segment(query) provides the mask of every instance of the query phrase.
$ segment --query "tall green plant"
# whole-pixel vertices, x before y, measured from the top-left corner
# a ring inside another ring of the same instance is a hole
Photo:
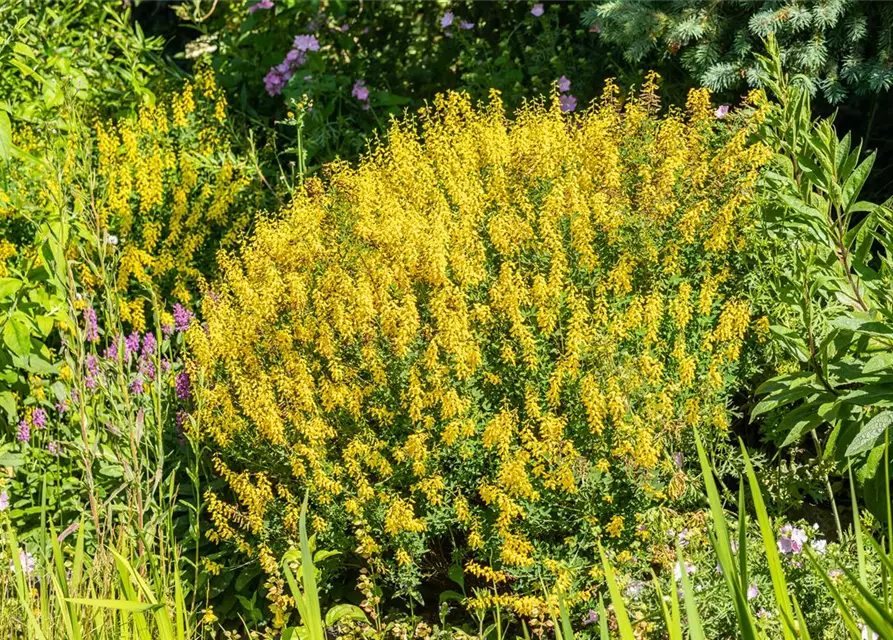
[[[857,465],[859,482],[868,484],[876,514],[885,518],[887,508],[879,501],[885,472],[878,472],[883,456],[883,438],[893,419],[893,300],[890,285],[893,274],[893,199],[878,205],[858,199],[876,158],[874,154],[863,155],[861,145],[853,145],[849,133],[840,139],[830,119],[812,120],[809,95],[797,76],[790,77],[783,71],[779,47],[771,38],[767,44],[769,56],[760,59],[765,83],[779,101],[761,135],[777,152],[765,179],[763,213],[766,233],[775,243],[776,252],[765,257],[771,263],[772,331],[797,365],[756,389],[761,401],[752,409],[752,417],[783,411],[780,427],[786,434],[783,445],[795,443],[810,433],[820,455],[846,465],[851,458]]]

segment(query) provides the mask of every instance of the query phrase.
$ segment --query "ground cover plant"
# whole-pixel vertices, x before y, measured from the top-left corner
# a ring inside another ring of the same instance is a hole
[[[192,0],[167,4],[1,3],[0,220],[0,636],[16,638],[395,638],[670,638],[893,638],[889,424],[889,196],[882,126],[866,141],[848,128],[854,113],[869,124],[884,99],[883,66],[885,7],[835,2],[744,7],[623,3],[381,3]],[[741,83],[714,85],[690,55],[745,34],[753,40],[726,61],[747,69]],[[637,42],[646,48],[683,33],[680,51],[649,58],[659,72],[637,67],[624,38],[657,16],[662,27]],[[820,69],[803,58],[807,21],[830,52]],[[835,62],[849,70],[844,92],[828,93]],[[834,98],[844,106],[840,117],[829,116],[820,102]],[[877,17],[862,36],[851,28],[868,15]]]

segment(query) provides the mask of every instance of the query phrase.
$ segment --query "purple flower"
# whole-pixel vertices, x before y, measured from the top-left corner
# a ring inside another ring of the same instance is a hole
[[[138,332],[135,331],[125,338],[125,358],[129,359],[131,353],[138,353],[140,349],[141,337]]]
[[[341,30],[343,32],[347,32],[349,29],[349,24],[345,23],[343,25],[342,23]]]
[[[0,492],[0,511],[6,510],[9,506],[9,497],[7,491],[2,491],[4,492]]]
[[[454,20],[454,15],[451,11],[447,11],[442,17],[440,22],[441,27],[445,29],[452,25]]]
[[[47,446],[47,450],[51,455],[58,456],[61,454],[61,449],[59,444],[55,441],[50,441]]]
[[[759,590],[756,584],[752,584],[748,586],[746,596],[748,600],[752,600],[756,598],[759,594]]]
[[[194,317],[192,313],[181,305],[176,303],[173,307],[173,313],[175,328],[179,333],[187,330],[191,322]]]
[[[727,115],[729,111],[729,105],[722,105],[717,108],[715,112],[715,116],[719,119],[724,119]]]
[[[288,64],[283,68],[281,64],[275,68],[282,73],[286,71],[290,72],[292,67],[301,66],[306,60],[306,54],[299,49],[293,48],[286,55],[284,62]]]
[[[157,341],[155,335],[151,333],[147,333],[143,339],[143,344],[141,354],[143,358],[148,358],[155,354],[155,351],[157,347]]]
[[[17,441],[22,442],[28,442],[30,439],[30,428],[28,424],[25,420],[21,420],[18,425]]]
[[[46,426],[47,416],[46,411],[39,407],[34,409],[32,413],[31,420],[32,425],[37,429],[42,429]]]
[[[565,76],[561,76],[557,82],[558,88],[561,93],[569,91],[571,85],[571,81],[567,78]]]
[[[68,409],[67,403],[63,401],[64,402],[58,402],[54,405],[56,410],[60,415],[66,413]]]
[[[133,394],[138,395],[142,394],[144,391],[144,384],[143,380],[141,376],[137,376],[133,381],[130,386],[130,390]]]
[[[683,462],[684,460],[682,452],[674,452],[673,459],[679,471],[683,471]]]
[[[352,92],[352,96],[362,102],[365,102],[369,100],[369,89],[365,85],[365,81],[361,79],[356,81],[353,87]]]
[[[588,626],[593,624],[597,624],[599,617],[598,612],[593,609],[590,609],[587,614],[586,618],[584,618],[583,622],[583,626]]]
[[[255,12],[258,10],[264,10],[269,9],[273,7],[273,0],[261,0],[253,5],[247,10],[250,14]]]
[[[530,12],[533,16],[538,17],[542,16],[544,12],[544,8],[542,3],[535,3]]]
[[[98,359],[93,355],[91,354],[86,357],[85,364],[87,370],[87,374],[85,377],[85,386],[89,389],[94,389],[97,384],[97,379],[99,376]]]
[[[287,83],[291,76],[290,72],[286,75],[282,74],[274,68],[267,73],[264,79],[265,85],[265,89],[270,96],[279,95]]]
[[[93,342],[97,342],[99,338],[97,320],[95,310],[91,307],[86,307],[83,311],[83,318],[85,327],[84,330],[84,336],[86,341]]]
[[[778,540],[777,544],[780,552],[786,554],[792,553],[799,554],[802,550],[808,538],[805,530],[799,528],[795,528],[790,525],[784,525],[780,531],[782,535]]]
[[[167,338],[171,336],[174,331],[174,326],[171,324],[162,324],[161,329],[163,338]]]
[[[190,377],[188,372],[184,371],[177,375],[176,380],[175,389],[176,397],[181,400],[185,400],[190,397],[191,385]]]
[[[474,28],[475,24],[476,23],[468,22],[463,20],[459,22],[459,28],[463,30],[470,30]]]
[[[103,354],[106,359],[113,360],[118,360],[118,344],[121,336],[119,335],[115,336],[114,340],[108,344]]]
[[[295,37],[294,42],[294,48],[300,51],[318,51],[320,46],[317,38],[312,35],[300,35]]]
[[[570,95],[559,95],[560,110],[565,113],[572,112],[576,109],[577,105],[577,97]]]
[[[783,536],[778,539],[777,543],[778,551],[784,554],[789,554],[793,552],[792,542],[790,538],[786,536]]]

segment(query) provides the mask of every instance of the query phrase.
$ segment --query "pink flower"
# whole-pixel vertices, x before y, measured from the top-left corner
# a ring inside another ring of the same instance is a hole
[[[722,105],[717,108],[715,112],[715,116],[719,119],[724,119],[727,115],[729,111],[729,105]]]
[[[559,98],[560,107],[561,111],[566,113],[575,111],[577,104],[577,97],[570,95],[560,95]]]
[[[265,9],[263,10],[269,9],[273,7],[273,0],[262,0],[252,5],[248,10],[249,13],[252,14],[258,10]]]
[[[441,27],[445,29],[453,24],[454,19],[454,15],[451,11],[447,11],[442,17],[440,21]]]
[[[542,16],[544,12],[544,8],[542,3],[535,3],[530,12],[533,16],[538,17]]]
[[[300,51],[318,51],[320,46],[316,37],[312,35],[300,35],[295,37],[294,42],[294,48]]]
[[[361,79],[356,81],[353,87],[352,92],[352,96],[362,102],[367,102],[369,99],[369,90],[365,85],[365,81]]]
[[[569,91],[571,85],[571,81],[564,76],[563,76],[557,81],[559,91],[562,93]]]

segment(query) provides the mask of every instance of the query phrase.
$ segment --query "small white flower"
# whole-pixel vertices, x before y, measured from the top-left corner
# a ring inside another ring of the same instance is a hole
[[[114,246],[117,246],[119,240],[117,236],[111,234],[107,236],[106,240],[107,244]]]
[[[812,541],[811,546],[816,553],[822,554],[826,551],[827,541],[823,539],[817,539]]]

